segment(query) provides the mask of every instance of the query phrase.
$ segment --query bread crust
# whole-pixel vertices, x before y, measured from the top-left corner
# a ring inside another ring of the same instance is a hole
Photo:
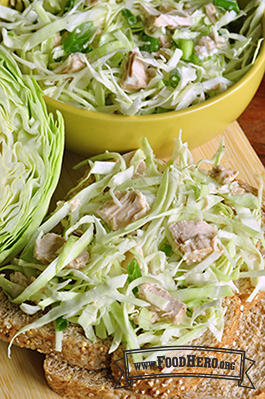
[[[231,347],[236,339],[239,323],[242,316],[241,305],[240,299],[236,296],[229,298],[224,298],[223,305],[225,308],[227,305],[227,310],[224,318],[225,322],[224,330],[221,343],[214,336],[208,329],[203,335],[196,339],[187,343],[187,345],[200,346],[205,346],[218,348]],[[156,384],[153,384],[152,379],[143,379],[135,380],[132,385],[132,390],[135,392],[144,392],[152,396],[158,391],[162,394],[181,394],[188,391],[198,384],[201,379],[197,377],[181,378],[175,376],[169,384],[169,380],[166,376],[165,378],[160,378],[155,380]],[[112,374],[115,380],[118,381],[122,374],[114,362],[123,356],[122,348],[119,348],[119,350],[115,351],[111,359],[111,366]],[[201,368],[192,368],[191,372],[209,373],[208,369],[206,369],[199,367]],[[140,377],[144,376],[145,372],[144,370],[138,371],[135,370],[133,365],[130,366],[133,368],[133,374]],[[157,373],[157,370],[148,370],[148,375]],[[214,354],[221,360],[224,355],[218,354]],[[184,370],[188,372],[188,368]]]
[[[111,373],[107,370],[102,370],[99,372],[90,372],[57,360],[54,356],[47,355],[44,364],[44,369],[46,378],[49,385],[56,393],[70,399],[85,399],[90,398],[113,399],[147,399],[151,398],[164,399],[259,399],[265,399],[265,371],[264,367],[265,361],[265,297],[250,310],[245,310],[241,315],[239,321],[235,339],[231,345],[227,345],[228,348],[236,349],[245,351],[246,356],[256,362],[249,372],[249,376],[256,389],[251,389],[239,387],[237,381],[214,379],[197,379],[197,383],[189,386],[183,385],[185,390],[174,390],[175,386],[174,377],[167,386],[169,390],[165,392],[161,390],[161,385],[158,379],[152,381],[159,382],[154,391],[150,390],[144,394],[143,391],[136,392],[132,389],[124,389],[114,390],[115,382]],[[191,378],[182,378],[183,384],[186,380],[189,382]],[[226,346],[221,342],[220,347]]]
[[[62,352],[56,352],[61,359],[64,359],[72,364],[92,370],[98,370],[107,367],[110,361],[110,355],[108,354],[110,343],[108,339],[104,340],[99,340],[95,343],[93,343],[85,337],[82,328],[70,323],[64,333],[62,345]],[[0,295],[0,337],[3,341],[10,342],[13,337],[17,334],[19,330],[33,322],[41,316],[44,312],[38,312],[37,314],[30,316],[24,313],[19,306],[9,301],[6,295],[1,290]],[[52,322],[40,328],[28,330],[14,338],[14,344],[23,347],[39,351],[40,353],[51,354],[56,353],[55,348],[55,330]]]

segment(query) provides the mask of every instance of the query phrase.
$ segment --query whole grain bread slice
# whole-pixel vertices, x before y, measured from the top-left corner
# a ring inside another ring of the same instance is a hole
[[[265,297],[261,302],[257,304],[251,309],[241,313],[239,320],[236,336],[231,346],[226,347],[245,351],[246,356],[256,362],[248,374],[256,389],[251,389],[239,387],[237,381],[211,378],[197,379],[197,384],[189,386],[185,385],[185,380],[190,380],[190,378],[182,378],[182,386],[185,389],[177,390],[173,390],[175,377],[170,379],[166,390],[161,389],[166,380],[164,382],[159,379],[152,380],[153,390],[145,391],[140,389],[136,392],[132,389],[114,389],[115,381],[109,370],[103,370],[96,372],[91,372],[81,368],[75,367],[60,361],[51,355],[47,355],[44,364],[45,375],[48,383],[51,388],[60,395],[70,399],[85,399],[89,398],[114,399],[147,399],[151,398],[184,399],[265,399]],[[229,356],[226,356],[226,360],[229,361]]]
[[[112,399],[151,399],[151,396],[142,394],[138,394],[128,389],[123,388],[121,389],[114,389],[115,385],[110,369],[106,369],[97,371],[91,371],[75,366],[70,365],[65,361],[58,360],[56,356],[50,355],[46,355],[46,358],[44,362],[44,369],[47,382],[54,392],[55,392],[61,396],[71,399],[85,399],[89,398]]]
[[[86,338],[82,328],[70,323],[64,333],[62,344],[62,351],[58,352],[58,356],[74,365],[93,370],[98,370],[107,367],[110,361],[110,355],[108,354],[110,343],[108,339],[104,340],[99,340],[94,343]],[[0,339],[9,343],[20,329],[28,325],[44,314],[40,311],[34,315],[28,315],[23,312],[19,306],[9,301],[9,300],[2,290],[0,293]],[[42,353],[49,354],[55,353],[55,330],[52,322],[40,328],[28,330],[14,338],[14,344],[19,346],[36,350]]]
[[[226,297],[223,301],[223,306],[226,307],[226,313],[224,317],[224,330],[221,342],[217,341],[213,333],[209,330],[197,338],[187,343],[187,345],[213,347],[218,348],[231,347],[236,339],[239,324],[242,314],[241,302],[238,296]],[[156,379],[156,384],[153,383],[154,379],[143,378],[133,381],[132,388],[133,391],[138,393],[143,392],[152,396],[159,392],[161,396],[163,393],[167,395],[172,394],[182,394],[184,390],[187,392],[199,383],[200,379],[197,377],[181,378],[183,377],[174,377],[170,383],[168,377],[162,378]],[[121,372],[114,361],[116,361],[123,356],[122,348],[119,348],[119,350],[115,351],[111,359],[111,367],[113,376],[115,381],[119,380],[121,376]],[[185,372],[200,373],[207,373],[208,369],[201,368],[185,369]],[[146,372],[145,370],[135,370],[134,365],[130,364],[133,370],[133,375],[143,377]],[[157,373],[157,370],[148,370],[149,375]],[[125,383],[124,377],[122,377],[120,382]],[[217,355],[221,360],[221,354],[217,354]],[[177,356],[180,356],[179,351]]]
[[[246,399],[265,399],[265,298],[264,298],[251,309],[244,312],[239,323],[237,337],[232,348],[245,351],[245,357],[255,361],[253,366],[249,370],[248,374],[255,388],[253,389],[239,387],[236,381],[221,380],[221,381],[215,379],[209,380],[206,379],[198,384],[193,390],[194,399],[201,399],[203,395],[207,394],[209,399],[217,398]]]

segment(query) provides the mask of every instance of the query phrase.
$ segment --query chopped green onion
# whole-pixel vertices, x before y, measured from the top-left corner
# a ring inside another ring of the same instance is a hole
[[[64,8],[64,13],[68,12],[70,10],[74,7],[75,3],[75,0],[66,0],[66,2]]]
[[[200,64],[201,62],[201,61],[199,57],[196,53],[192,53],[192,54],[189,59],[189,61],[195,64]]]
[[[137,17],[134,16],[130,10],[125,8],[121,11],[122,15],[126,20],[129,25],[131,26],[136,24],[138,20],[137,21]]]
[[[142,21],[137,21],[137,23],[135,23],[135,24],[131,26],[131,30],[133,33],[137,33],[143,31],[144,31],[144,25]]]
[[[140,277],[142,277],[142,275],[140,267],[138,262],[136,258],[133,258],[127,265],[126,270],[127,268],[128,277],[128,281],[131,282]],[[134,294],[136,294],[138,290],[136,286],[133,290],[132,290]]]
[[[189,39],[184,39],[180,38],[178,41],[178,47],[182,50],[183,54],[181,58],[185,60],[189,60],[190,58],[193,53],[193,41]]]
[[[175,89],[178,85],[180,81],[181,77],[181,72],[180,74],[179,68],[177,68],[173,69],[170,73],[169,82],[171,87]]]
[[[162,248],[161,246],[161,251],[165,253],[167,257],[171,256],[171,255],[173,251],[172,252],[172,248],[170,244],[163,243]]]
[[[55,320],[55,327],[57,331],[63,331],[68,327],[69,323],[67,320],[62,317],[60,317]]]
[[[146,44],[143,44],[140,48],[140,50],[145,51],[150,53],[154,52],[158,50],[160,46],[159,44],[159,40],[151,36],[145,34],[141,37],[142,41],[146,42]]]
[[[224,8],[225,10],[229,10],[229,11],[233,10],[237,13],[241,12],[240,11],[239,7],[237,3],[237,0],[215,0],[215,4],[216,6]]]
[[[69,54],[75,53],[78,52],[87,52],[88,50],[88,46],[86,46],[87,43],[89,39],[92,35],[93,33],[93,29],[94,25],[92,21],[88,21],[76,27],[72,33],[64,40],[63,45],[64,51]]]

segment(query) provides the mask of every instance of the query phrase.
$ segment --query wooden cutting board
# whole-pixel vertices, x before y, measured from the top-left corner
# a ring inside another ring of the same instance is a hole
[[[53,393],[46,384],[42,367],[44,356],[37,352],[25,349],[21,349],[13,346],[10,360],[7,356],[7,344],[0,341],[0,399],[57,399],[61,397]],[[224,133],[198,148],[192,151],[195,161],[202,159],[210,159],[216,151],[223,135],[225,138],[225,145],[227,150],[223,159],[223,165],[239,171],[239,178],[249,183],[254,186],[258,186],[260,180],[253,174],[259,174],[265,181],[265,169],[244,134],[237,122],[234,122]],[[52,200],[51,209],[53,209],[57,201],[63,198],[68,191],[84,173],[84,169],[73,170],[72,167],[85,158],[66,150],[65,154],[61,178],[57,189]]]

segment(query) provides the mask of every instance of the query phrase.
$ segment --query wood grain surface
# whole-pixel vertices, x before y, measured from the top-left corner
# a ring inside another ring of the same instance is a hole
[[[37,352],[12,346],[11,359],[7,358],[7,344],[0,341],[0,399],[59,399],[60,397],[49,389],[46,383],[42,366],[44,356]],[[192,151],[193,156],[195,160],[211,158],[217,149],[223,134],[225,138],[226,152],[223,161],[224,166],[232,168],[240,172],[239,178],[255,186],[258,186],[258,179],[252,174],[259,173],[264,180],[265,174],[265,170],[261,162],[237,122],[234,122],[224,133],[198,148]],[[59,185],[55,193],[52,203],[53,208],[57,200],[62,199],[69,189],[76,183],[77,179],[81,177],[84,172],[82,169],[75,171],[71,168],[84,158],[66,150],[62,173]]]
[[[239,123],[254,149],[264,165],[265,165],[265,75],[261,84],[256,94],[245,111],[243,113],[238,119]]]

